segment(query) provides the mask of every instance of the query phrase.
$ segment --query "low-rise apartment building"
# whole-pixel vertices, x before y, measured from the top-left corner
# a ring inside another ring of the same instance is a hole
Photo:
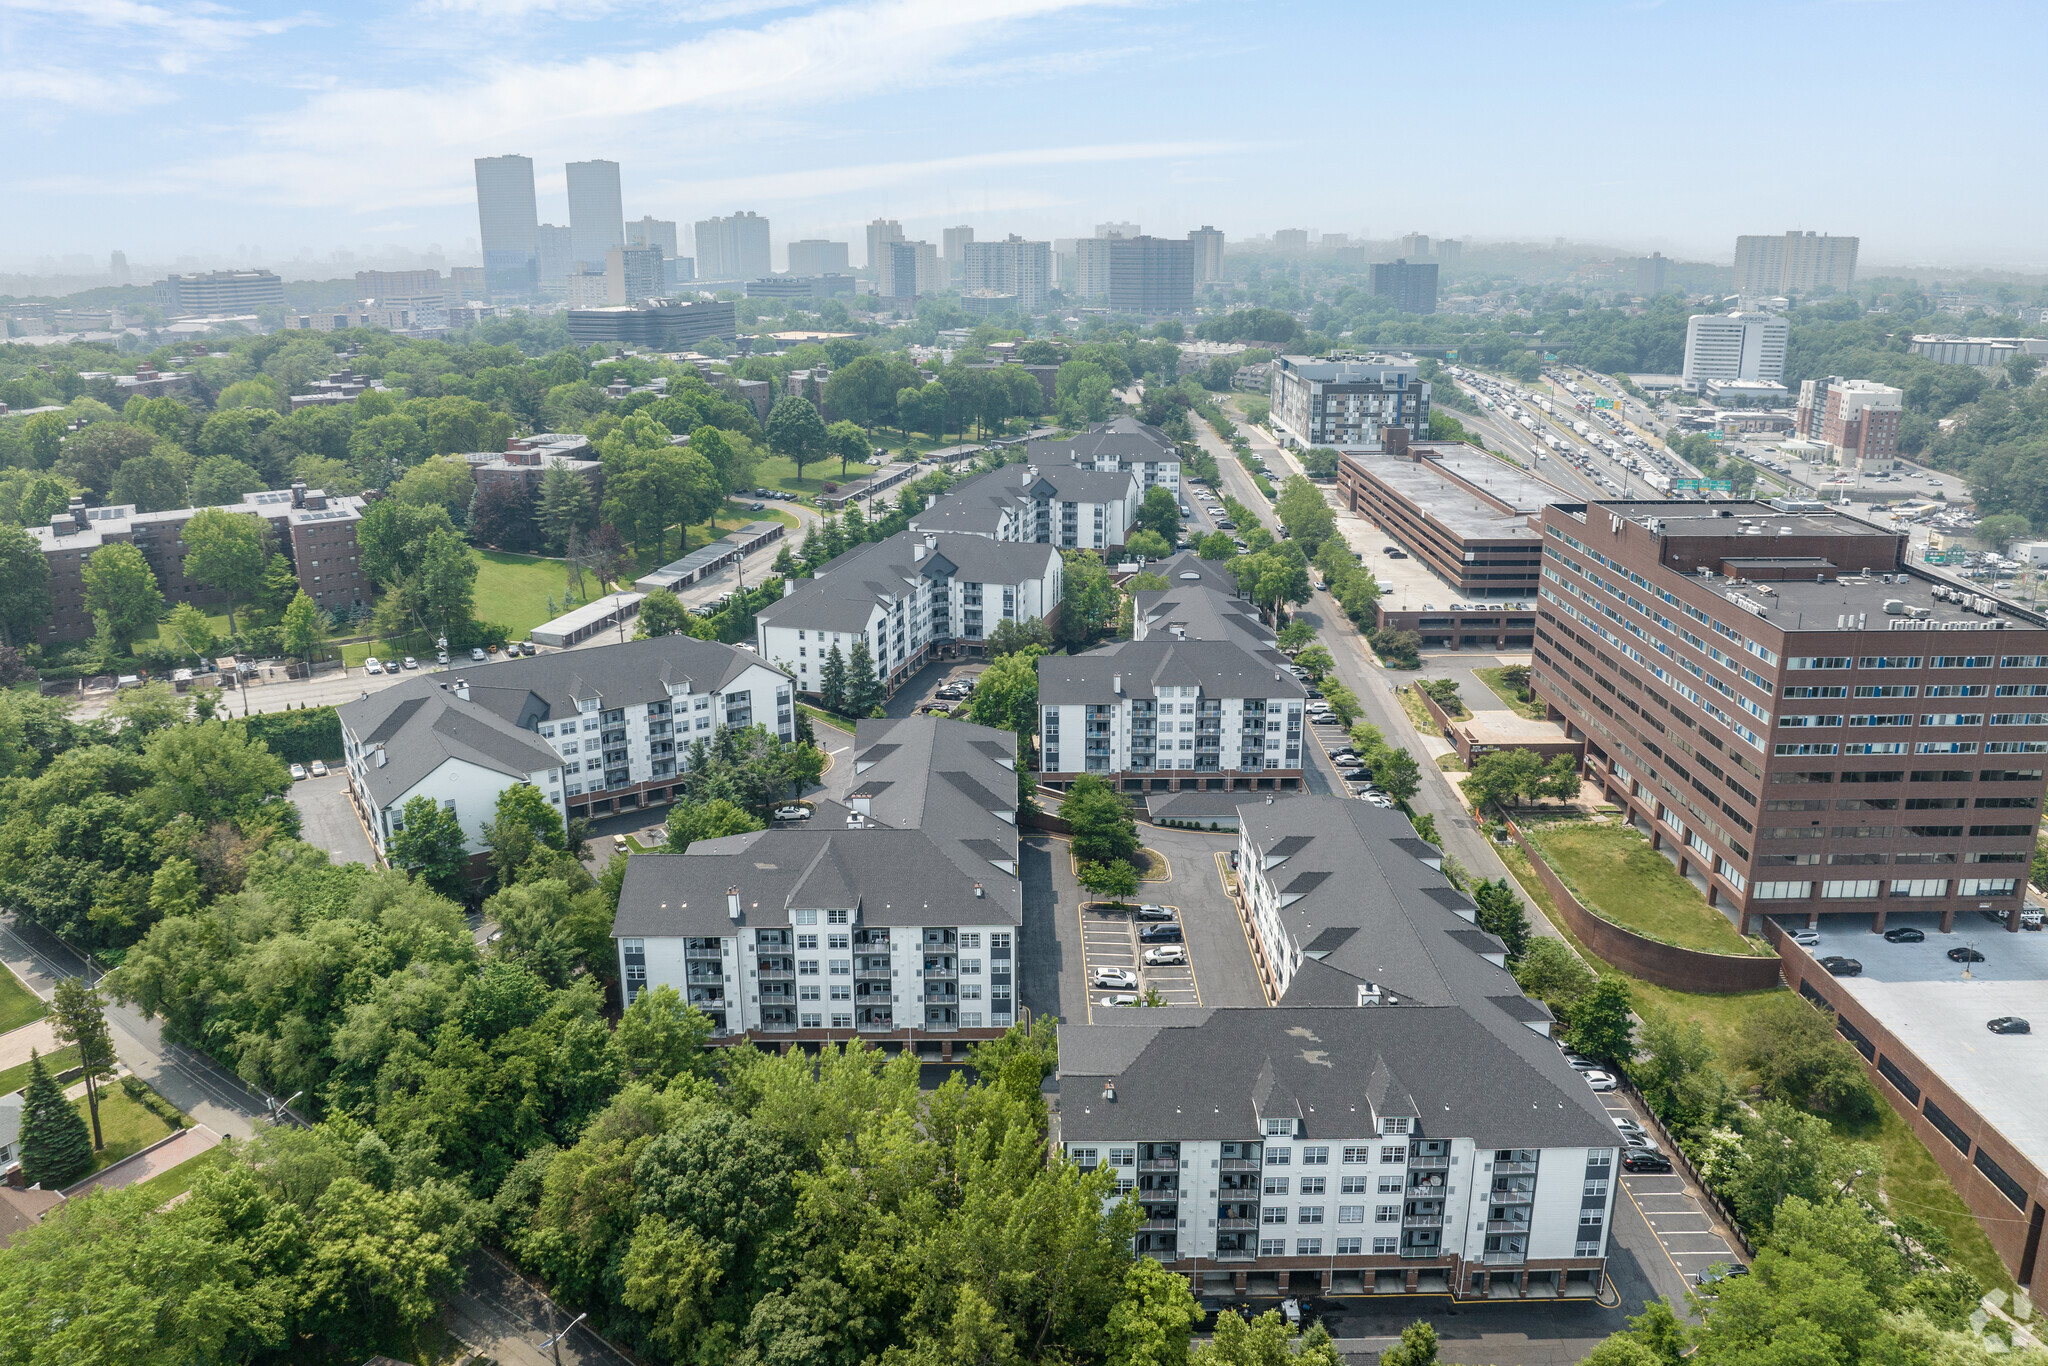
[[[1728,904],[1745,932],[1757,918],[1859,914],[1880,932],[1893,911],[1938,912],[1944,932],[1960,910],[1984,910],[2018,923],[2048,772],[2048,619],[1935,575],[1905,557],[1906,537],[1836,511],[1791,512],[1764,502],[1619,501],[1547,507],[1532,686],[1587,744],[1588,772],[1717,904]]]
[[[786,742],[794,739],[793,702],[788,678],[738,647],[673,635],[416,675],[338,708],[352,797],[381,856],[402,824],[405,802],[425,794],[456,812],[472,854],[484,848],[483,831],[504,788],[523,782],[538,788],[565,816],[597,816],[668,803],[695,741],[709,741],[718,729],[760,725]]]
[[[784,670],[803,692],[817,694],[822,688],[824,663],[835,646],[844,660],[856,642],[866,640],[877,677],[891,690],[934,654],[979,656],[999,620],[1040,621],[1056,615],[1064,582],[1060,552],[1034,543],[1013,543],[976,535],[911,530],[850,550],[819,568],[810,579],[787,579],[784,597],[756,615],[759,656]]]
[[[949,1059],[955,1042],[996,1038],[1017,1020],[1015,957],[1024,914],[1017,831],[1016,738],[1011,733],[929,717],[859,722],[853,747],[854,784],[843,803],[823,801],[807,823],[694,843],[683,854],[636,854],[629,859],[613,930],[625,1000],[666,984],[711,1018],[719,1042],[822,1043],[861,1038],[922,1050],[930,1040]]]
[[[1800,437],[1827,445],[1829,458],[1839,463],[1859,463],[1884,470],[1896,464],[1903,407],[1903,390],[1868,380],[1850,380],[1832,377],[1802,381],[1795,418],[1795,430]]]
[[[1389,428],[1404,428],[1412,442],[1428,436],[1431,386],[1419,377],[1419,364],[1411,358],[1380,355],[1324,358],[1284,355],[1275,359],[1271,373],[1271,422],[1283,443],[1296,448],[1334,448],[1340,450],[1378,450],[1386,443],[1383,434]]]
[[[1168,633],[1110,645],[1076,656],[1044,656],[1038,660],[1042,784],[1063,790],[1084,772],[1108,779],[1127,792],[1296,790],[1301,786],[1305,690],[1284,665],[1227,640],[1180,639]]]
[[[1181,462],[1178,449],[1162,430],[1127,415],[1089,427],[1087,431],[1068,437],[1033,441],[1026,446],[1029,462],[1045,467],[1063,461],[1077,467],[1102,473],[1128,473],[1139,481],[1139,498],[1153,486],[1164,487],[1179,498]]]
[[[1006,465],[963,482],[911,519],[911,528],[925,532],[949,532],[1101,552],[1122,546],[1134,522],[1145,491],[1139,477],[1124,468],[1104,472],[1065,462],[1031,462]]]
[[[46,526],[27,528],[40,545],[50,569],[51,618],[40,634],[44,643],[84,640],[94,633],[94,619],[85,602],[83,568],[90,555],[108,543],[131,542],[142,552],[167,603],[190,602],[209,605],[227,601],[223,593],[186,575],[183,529],[201,509],[191,508],[144,513],[131,504],[88,508],[76,498]],[[296,482],[290,489],[251,493],[221,510],[263,518],[296,573],[300,586],[323,611],[343,613],[371,602],[372,585],[359,567],[356,531],[366,499],[357,496],[337,497]]]
[[[1098,1011],[1102,1023],[1062,1027],[1060,1141],[1070,1161],[1117,1169],[1118,1189],[1141,1203],[1137,1250],[1190,1277],[1195,1291],[1248,1289],[1253,1275],[1280,1294],[1437,1293],[1463,1298],[1593,1298],[1601,1284],[1612,1217],[1617,1141],[1604,1109],[1548,1038],[1550,1015],[1515,986],[1500,940],[1476,928],[1476,907],[1441,875],[1441,856],[1399,814],[1335,798],[1306,797],[1240,806],[1240,892],[1272,1008]]]

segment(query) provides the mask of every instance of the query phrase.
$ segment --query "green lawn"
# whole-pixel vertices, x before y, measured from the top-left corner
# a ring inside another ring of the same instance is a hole
[[[1426,736],[1441,737],[1441,730],[1413,688],[1405,687],[1398,690],[1397,696],[1404,711],[1419,732]]]
[[[769,456],[757,461],[755,478],[758,486],[795,493],[814,495],[822,491],[825,483],[843,484],[873,472],[877,466],[848,462],[843,471],[838,459],[810,462],[805,465],[803,477],[798,479],[794,462],[784,457]]]
[[[1511,710],[1528,719],[1545,720],[1547,715],[1547,706],[1526,689],[1516,689],[1503,678],[1508,670],[1504,668],[1474,669],[1474,674]]]
[[[0,1095],[9,1095],[26,1087],[30,1079],[32,1063],[26,1062],[0,1072]],[[44,1065],[53,1077],[78,1064],[78,1052],[75,1045],[68,1045],[52,1053],[43,1055]]]
[[[206,611],[207,622],[214,635],[220,640],[225,641],[229,635],[228,615],[224,609],[216,611]],[[167,624],[160,624],[156,639],[166,647],[176,650],[182,650],[186,648],[169,630]],[[242,618],[238,616],[237,623],[241,623]],[[167,603],[166,608],[176,604]]]
[[[98,1171],[151,1145],[173,1132],[172,1127],[141,1103],[130,1099],[115,1084],[102,1092],[99,1099],[101,1130],[105,1145],[95,1156],[94,1171]],[[74,1102],[78,1112],[90,1123],[91,1117],[86,1098],[81,1096]]]
[[[1571,888],[1593,910],[1616,923],[1663,942],[1711,952],[1758,955],[1769,952],[1739,935],[1725,915],[1708,905],[1700,892],[1661,854],[1651,848],[1648,838],[1626,825],[1558,822],[1532,824],[1524,827]]]
[[[47,1012],[47,1006],[8,969],[0,966],[0,1033],[4,1033],[41,1019]]]
[[[136,1185],[134,1189],[147,1193],[151,1197],[152,1207],[159,1209],[187,1191],[207,1172],[227,1165],[230,1160],[229,1149],[221,1144],[187,1160],[170,1169]]]

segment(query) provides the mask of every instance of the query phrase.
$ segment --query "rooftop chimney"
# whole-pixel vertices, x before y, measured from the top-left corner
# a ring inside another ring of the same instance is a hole
[[[1119,695],[1123,694],[1122,674],[1113,674],[1113,693]]]
[[[981,899],[985,897],[985,891],[982,883],[978,881],[974,883],[974,894],[977,899]]]
[[[727,907],[729,919],[737,922],[741,916],[739,889],[734,885],[727,888]]]
[[[307,487],[303,480],[295,480],[291,486],[292,504],[293,508],[305,508]]]
[[[466,701],[470,699],[470,694],[466,679],[459,678],[456,682],[454,690],[459,699]]]
[[[1411,452],[1408,431],[1404,426],[1384,426],[1381,431],[1382,445],[1384,452],[1397,457],[1406,456],[1418,462],[1422,459],[1420,452]]]

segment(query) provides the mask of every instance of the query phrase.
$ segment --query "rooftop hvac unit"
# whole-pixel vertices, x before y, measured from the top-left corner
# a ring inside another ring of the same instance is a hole
[[[1907,606],[1903,600],[1897,599],[1886,599],[1883,604],[1883,611],[1888,615],[1904,615],[1907,610]]]

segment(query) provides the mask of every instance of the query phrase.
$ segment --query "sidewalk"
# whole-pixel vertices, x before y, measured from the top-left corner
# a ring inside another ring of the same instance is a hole
[[[0,1036],[0,1071],[28,1063],[32,1049],[46,1058],[61,1047],[55,1037],[53,1020],[46,1017]],[[36,994],[47,999],[48,991],[37,989]]]
[[[203,1124],[182,1131],[156,1146],[111,1165],[66,1191],[66,1197],[74,1199],[93,1190],[114,1190],[141,1183],[209,1150],[221,1143],[221,1136]]]

